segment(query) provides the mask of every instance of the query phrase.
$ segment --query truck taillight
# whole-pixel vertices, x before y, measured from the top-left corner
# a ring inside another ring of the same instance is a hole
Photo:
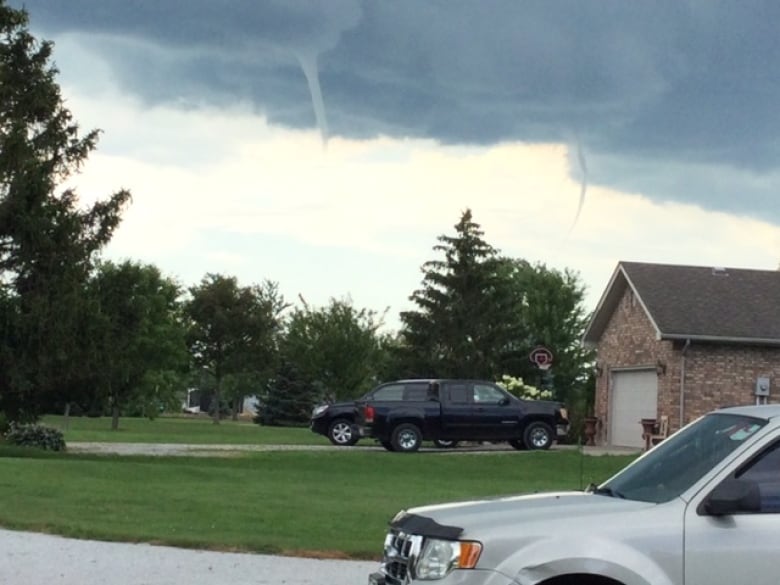
[[[375,410],[373,406],[369,405],[368,405],[364,407],[364,419],[366,423],[373,423],[375,414]]]

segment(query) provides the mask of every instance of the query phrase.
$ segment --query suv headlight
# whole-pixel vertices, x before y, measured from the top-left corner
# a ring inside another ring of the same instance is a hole
[[[471,569],[475,567],[479,558],[482,548],[481,543],[470,541],[455,541],[435,539],[426,539],[419,557],[415,565],[415,578],[421,580],[433,580],[445,578],[453,569]]]
[[[329,405],[321,405],[316,407],[315,407],[312,413],[312,417],[315,417],[320,415],[325,412],[328,408]]]

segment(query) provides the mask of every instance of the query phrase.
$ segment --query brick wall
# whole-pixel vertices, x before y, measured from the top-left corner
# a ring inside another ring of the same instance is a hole
[[[623,297],[611,317],[598,344],[597,353],[597,361],[601,368],[601,374],[596,380],[595,416],[599,418],[599,433],[596,439],[601,443],[606,442],[609,427],[611,379],[610,373],[615,369],[645,367],[655,369],[659,360],[668,364],[672,348],[671,342],[656,341],[656,332],[643,307],[630,288],[626,287]],[[667,376],[659,376],[659,404],[664,394],[662,387],[669,373],[667,368]]]
[[[597,360],[602,372],[596,381],[595,416],[599,417],[599,433],[596,439],[601,443],[606,442],[610,410],[610,372],[622,368],[658,368],[658,416],[669,416],[670,432],[680,428],[680,401],[684,343],[679,341],[656,340],[656,331],[638,299],[634,298],[631,288],[627,288],[602,335],[597,350]],[[770,402],[780,402],[780,348],[740,345],[708,344],[693,342],[685,351],[684,361],[685,375],[683,424],[701,415],[721,406],[755,404],[753,393],[757,377],[769,377],[771,386]]]
[[[685,400],[685,417],[686,423],[713,409],[725,406],[755,404],[754,392],[757,377],[769,377],[771,386],[769,402],[780,403],[780,348],[739,345],[704,344],[693,342],[686,353]]]

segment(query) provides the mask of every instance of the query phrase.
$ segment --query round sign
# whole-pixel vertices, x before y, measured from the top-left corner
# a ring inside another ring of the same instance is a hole
[[[553,360],[553,354],[549,349],[543,346],[538,346],[533,349],[529,356],[531,362],[535,364],[539,369],[546,370],[551,367]]]

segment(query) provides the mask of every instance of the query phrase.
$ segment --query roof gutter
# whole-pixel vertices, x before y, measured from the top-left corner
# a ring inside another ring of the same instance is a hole
[[[685,341],[689,343],[693,341],[708,342],[726,343],[759,345],[780,346],[780,339],[776,338],[762,338],[740,337],[729,337],[705,335],[675,334],[665,334],[661,333],[660,339],[669,340]]]

